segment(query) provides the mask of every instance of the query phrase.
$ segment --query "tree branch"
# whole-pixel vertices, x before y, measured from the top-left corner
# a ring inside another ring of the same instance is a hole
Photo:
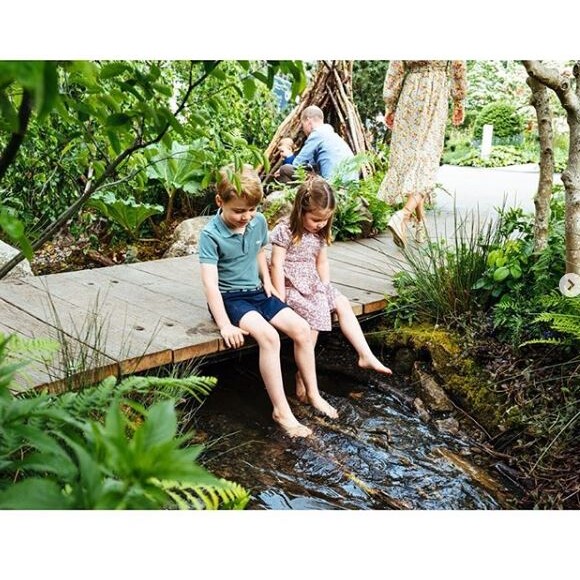
[[[92,182],[92,168],[90,168],[88,180],[82,194],[76,201],[57,217],[53,223],[44,231],[42,235],[31,244],[34,251],[40,248],[69,219],[78,212],[91,196],[116,170],[127,158],[137,151],[159,142],[170,128],[170,124],[166,123],[155,138],[143,142],[139,135],[135,140],[132,146],[124,151],[108,164],[103,173],[98,179]],[[207,78],[220,61],[214,61],[213,66],[206,71],[197,80],[193,82],[193,61],[190,66],[188,88],[180,104],[174,113],[175,118],[183,110],[193,90]],[[0,268],[0,280],[26,257],[21,251]]]
[[[17,131],[13,133],[4,151],[0,157],[0,180],[4,175],[9,166],[13,161],[23,141],[27,129],[31,114],[32,106],[32,96],[30,91],[25,89],[23,93],[18,115],[19,125]]]

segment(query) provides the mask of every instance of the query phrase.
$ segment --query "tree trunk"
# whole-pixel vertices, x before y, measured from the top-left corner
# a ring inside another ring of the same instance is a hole
[[[534,253],[540,253],[547,247],[548,231],[550,219],[550,202],[553,185],[554,161],[553,145],[552,116],[549,104],[549,95],[546,87],[536,79],[528,76],[527,83],[532,91],[531,103],[535,109],[537,117],[540,146],[540,169],[538,189],[534,199],[535,211],[534,244]]]
[[[569,77],[559,74],[556,70],[548,68],[539,61],[522,61],[529,75],[555,92],[567,113],[567,119],[570,131],[569,152],[567,166],[561,177],[564,184],[566,195],[565,232],[566,254],[566,273],[575,273],[580,275],[580,61],[576,62],[573,69],[574,83]]]

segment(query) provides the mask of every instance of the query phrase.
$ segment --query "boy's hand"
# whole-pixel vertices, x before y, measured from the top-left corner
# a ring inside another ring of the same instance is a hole
[[[281,297],[279,293],[271,282],[265,282],[267,283],[263,283],[263,289],[265,293],[269,298],[273,295],[281,299]]]
[[[225,343],[228,348],[237,348],[243,346],[244,342],[244,335],[248,335],[248,332],[231,324],[220,329],[220,333]]]

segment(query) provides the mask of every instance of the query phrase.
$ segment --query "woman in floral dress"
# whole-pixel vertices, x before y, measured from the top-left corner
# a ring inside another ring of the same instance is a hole
[[[453,100],[453,125],[460,125],[464,118],[463,102],[466,94],[466,70],[465,61],[441,61],[437,60],[413,61],[390,61],[384,84],[383,94],[385,105],[385,124],[393,131],[390,150],[389,169],[379,189],[379,197],[391,204],[406,202],[404,208],[393,215],[388,225],[396,244],[405,247],[409,219],[415,213],[417,221],[417,241],[423,241],[424,200],[433,190],[443,148],[449,97]]]

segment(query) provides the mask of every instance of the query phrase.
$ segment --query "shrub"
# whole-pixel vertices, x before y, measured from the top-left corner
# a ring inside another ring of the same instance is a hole
[[[474,139],[481,139],[484,124],[490,124],[494,126],[493,130],[494,136],[500,139],[508,138],[520,135],[524,128],[524,119],[517,111],[515,107],[509,103],[504,101],[498,101],[487,105],[482,109],[475,120],[474,129]]]

